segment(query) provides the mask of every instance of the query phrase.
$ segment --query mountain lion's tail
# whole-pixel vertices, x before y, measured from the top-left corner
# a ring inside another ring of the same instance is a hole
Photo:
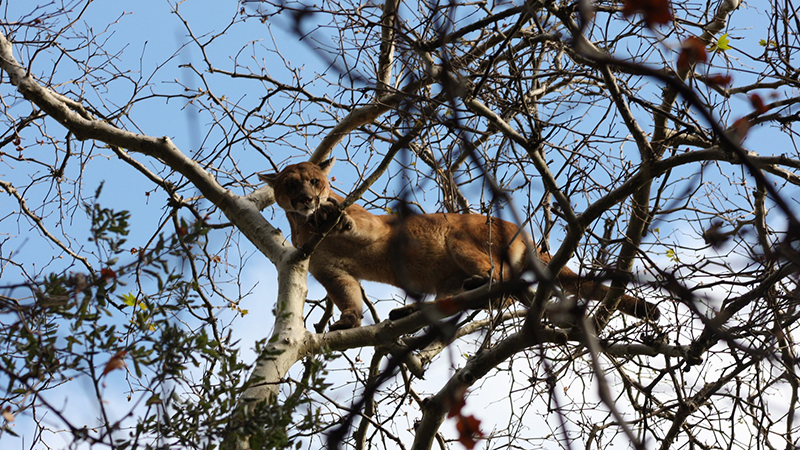
[[[601,301],[609,291],[608,287],[599,282],[582,277],[577,274],[566,266],[561,269],[557,277],[557,280],[563,290],[570,294],[583,299]],[[659,318],[660,314],[658,307],[654,304],[638,298],[628,295],[623,295],[620,299],[618,306],[619,310],[624,313],[638,318],[656,320]],[[539,256],[542,262],[546,264],[550,262],[551,257],[548,253],[540,252]]]

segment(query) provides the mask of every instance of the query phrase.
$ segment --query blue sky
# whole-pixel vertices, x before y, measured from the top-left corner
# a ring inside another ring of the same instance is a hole
[[[223,133],[236,131],[212,126],[210,116],[198,112],[182,98],[146,98],[148,94],[183,93],[182,86],[198,88],[202,81],[184,64],[191,63],[200,71],[204,71],[197,46],[189,44],[186,28],[172,11],[174,4],[159,0],[136,2],[96,1],[90,5],[84,17],[73,26],[76,31],[92,29],[109,53],[118,54],[113,64],[134,79],[153,76],[147,89],[137,96],[143,99],[132,111],[130,127],[137,126],[143,133],[154,136],[168,135],[186,154],[219,142]],[[329,70],[326,61],[277,25],[250,20],[229,29],[205,49],[219,69],[234,70],[234,56],[249,63],[262,57],[269,74],[278,79],[288,79],[284,61],[307,74]],[[164,194],[145,195],[151,188],[143,177],[115,159],[109,149],[96,149],[82,177],[82,189],[92,193],[100,182],[106,183],[101,200],[104,205],[117,205],[132,212],[132,233],[129,237],[130,246],[140,245],[152,235],[166,212]],[[268,336],[272,303],[274,298],[274,271],[264,257],[256,253],[248,242],[240,247],[250,255],[239,260],[248,264],[243,268],[243,290],[255,289],[241,306],[251,312],[246,317],[236,319],[243,349],[250,349],[254,341]],[[193,0],[180,3],[180,12],[190,25],[192,32],[203,41],[212,34],[221,32],[238,13],[239,2],[230,1]],[[228,101],[253,106],[264,94],[264,85],[255,81],[232,82],[224,76],[209,76],[213,92],[224,95]],[[17,257],[42,267],[41,255],[54,252],[49,246],[37,240],[23,240],[30,231],[24,221],[9,227],[10,221],[0,222],[0,237],[11,235],[21,248]],[[269,169],[270,164],[258,151],[240,143],[233,154],[250,182],[256,183],[255,172]],[[312,151],[317,141],[298,134],[285,137],[291,144],[274,151],[274,162],[299,161],[307,156],[296,148]],[[746,22],[738,14],[734,24],[740,29],[731,36],[746,35],[747,39],[735,40],[734,44],[758,50],[756,38],[763,16],[750,8]],[[84,93],[93,102],[101,99],[122,104],[131,96],[132,82],[117,78],[98,91]],[[125,396],[124,373],[110,374],[105,394],[110,401],[122,401]],[[771,153],[771,133],[765,128],[753,130],[748,142],[757,151]],[[67,399],[54,395],[73,411],[91,411],[86,420],[92,421],[97,406],[77,395]],[[25,166],[8,163],[0,166],[0,179],[22,183],[30,174],[19,168]],[[334,169],[338,186],[346,190],[352,185],[353,168],[340,162]],[[12,2],[7,6],[6,19],[20,17],[35,7],[28,2]],[[690,230],[664,225],[664,233],[685,242]],[[38,55],[34,65],[34,73],[47,74],[50,67],[47,55]],[[281,214],[271,208],[265,211],[266,217],[288,231]],[[68,233],[84,239],[86,229],[77,217]],[[0,438],[2,448],[22,448],[17,439],[6,435]],[[74,74],[64,70],[51,75],[54,83],[66,83]],[[394,292],[367,286],[368,294],[387,299]],[[264,40],[270,46],[274,39],[282,50],[281,54],[264,51],[259,42]],[[309,297],[315,300],[324,297],[324,290],[311,281]],[[0,212],[16,207],[9,197],[0,195]],[[327,86],[323,83],[308,87],[320,95],[325,95]],[[46,270],[63,269],[59,259],[47,265]],[[219,232],[212,236],[222,248],[225,233]],[[17,420],[18,431],[27,428],[25,415]],[[78,178],[77,167],[72,164],[68,177]],[[64,131],[51,126],[54,136],[63,137]],[[454,349],[452,360],[457,363],[461,352]],[[346,153],[340,146],[334,154],[340,158]],[[145,158],[137,158],[150,167],[158,167]],[[287,106],[275,100],[274,111]],[[172,59],[156,71],[155,67],[174,55]],[[0,92],[7,92],[9,85],[3,84]],[[46,192],[32,191],[34,198]],[[247,42],[253,42],[252,51],[247,50]],[[253,359],[252,351],[242,357]],[[39,151],[34,144],[27,151]],[[30,108],[22,103],[18,110]],[[27,63],[27,54],[19,58]],[[105,31],[106,24],[115,23]]]

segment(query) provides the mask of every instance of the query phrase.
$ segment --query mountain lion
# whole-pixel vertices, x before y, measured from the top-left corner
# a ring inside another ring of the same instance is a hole
[[[357,204],[345,209],[338,223],[321,242],[310,257],[309,271],[325,288],[329,296],[341,313],[341,318],[330,326],[330,331],[360,327],[362,312],[362,291],[359,280],[375,281],[403,288],[410,292],[435,294],[438,299],[463,292],[465,280],[480,278],[506,279],[524,269],[525,254],[528,248],[525,237],[513,223],[476,214],[418,214],[402,218],[398,215],[374,215]],[[343,198],[331,191],[328,177],[334,158],[317,165],[308,161],[288,166],[279,173],[258,176],[273,188],[277,204],[285,211],[291,228],[292,244],[299,248],[318,232],[319,226],[337,210]],[[594,281],[582,279],[569,268],[563,267],[556,278],[564,290],[581,298],[601,300],[608,291],[607,287]],[[658,319],[659,312],[657,306],[625,294],[618,305],[620,310],[635,317]],[[539,258],[546,262],[550,259],[549,255],[537,251]]]

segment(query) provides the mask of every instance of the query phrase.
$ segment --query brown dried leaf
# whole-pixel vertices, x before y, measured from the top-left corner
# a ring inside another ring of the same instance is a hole
[[[0,413],[7,423],[11,423],[15,420],[15,416],[11,413],[11,406],[6,406],[2,411],[2,413]]]
[[[104,369],[102,373],[101,377],[103,377],[110,372],[114,370],[120,369],[126,367],[124,360],[125,355],[126,356],[127,352],[123,350],[118,352],[109,360]]]

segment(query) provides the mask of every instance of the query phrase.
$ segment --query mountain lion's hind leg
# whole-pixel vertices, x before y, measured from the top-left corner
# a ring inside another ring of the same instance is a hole
[[[487,247],[480,247],[473,241],[457,235],[452,239],[448,240],[447,247],[451,257],[455,263],[467,276],[462,280],[460,288],[464,291],[478,288],[488,283],[492,280],[496,281],[509,279],[514,271],[507,257],[500,257],[504,252],[497,251],[491,252],[487,244],[482,244]]]

